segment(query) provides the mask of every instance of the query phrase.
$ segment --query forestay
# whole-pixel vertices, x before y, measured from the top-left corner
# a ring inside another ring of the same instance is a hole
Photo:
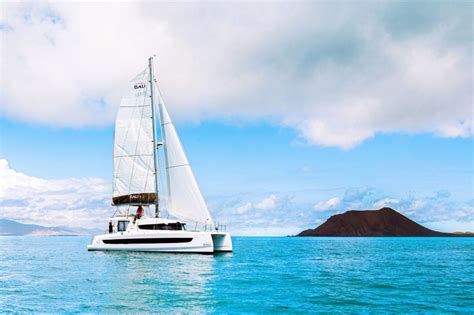
[[[162,127],[162,133],[165,149],[165,157],[167,166],[168,178],[168,212],[180,219],[195,222],[209,224],[214,224],[206,204],[198,186],[189,163],[183,149],[175,128],[160,94],[158,93]]]
[[[127,92],[121,101],[116,119],[114,141],[114,152],[113,201],[114,205],[125,204],[150,204],[155,202],[156,195],[155,193],[153,155],[153,142],[152,111],[150,93],[149,72],[147,68],[130,81]]]

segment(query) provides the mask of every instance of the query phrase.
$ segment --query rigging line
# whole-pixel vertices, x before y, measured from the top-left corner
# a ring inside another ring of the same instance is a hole
[[[167,169],[169,169],[179,167],[186,166],[190,166],[190,165],[188,162],[187,164],[183,164],[171,166],[167,167]]]
[[[159,172],[159,179],[160,191],[162,192],[166,191],[165,190],[165,183],[164,172]],[[166,201],[166,209],[168,209],[168,202],[167,198],[164,193],[162,193],[163,198],[161,199]],[[163,170],[163,161],[161,165],[161,166]],[[165,198],[167,199],[162,199]],[[162,202],[163,204],[163,201]]]
[[[151,168],[151,163],[153,160],[151,157],[154,155],[152,154],[148,155],[150,156],[147,169],[145,183],[145,191],[144,189],[145,193],[148,185],[148,180]],[[155,196],[156,199],[159,196]]]
[[[119,207],[117,206],[115,211],[114,212],[112,216],[113,218],[116,214],[118,210],[119,212]]]
[[[139,107],[148,107],[151,105],[143,105],[135,106],[129,105],[131,106],[119,106],[120,108],[124,108]]]
[[[134,155],[126,155],[114,156],[117,158],[127,157],[142,156],[152,156],[152,154],[138,154]]]
[[[164,155],[164,151],[159,151],[159,144],[158,144],[156,153],[158,162],[157,168],[158,186],[158,190],[161,194],[159,192],[159,199],[161,204],[161,208],[164,209],[163,205],[163,201],[166,201],[166,209],[168,209],[168,198],[164,196],[165,186],[165,179],[164,177],[166,174],[164,165],[166,157]],[[162,119],[161,118],[161,112],[159,108],[161,103],[159,93],[158,96],[158,101],[157,105],[159,110],[155,110],[155,121],[159,121],[157,128],[157,132],[159,132],[159,140],[157,137],[157,141],[161,140],[161,144],[164,144],[163,137],[163,127],[161,123]],[[154,77],[152,88],[156,87],[156,80]],[[159,157],[162,155],[163,159]]]

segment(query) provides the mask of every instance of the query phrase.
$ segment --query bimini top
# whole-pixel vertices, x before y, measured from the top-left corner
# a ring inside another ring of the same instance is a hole
[[[151,204],[155,203],[156,199],[156,194],[154,193],[136,193],[134,194],[130,194],[126,195],[116,196],[112,198],[113,205],[126,205],[124,204],[133,205],[138,205]]]

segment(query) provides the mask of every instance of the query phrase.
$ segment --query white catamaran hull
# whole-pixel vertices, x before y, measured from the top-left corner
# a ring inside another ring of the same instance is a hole
[[[215,233],[211,233],[213,241],[213,244],[214,252],[232,252],[233,249],[232,244],[231,236],[229,233],[221,232],[213,232]]]
[[[179,253],[199,253],[232,252],[232,243],[230,235],[225,233],[175,231],[151,231],[146,233],[130,233],[128,232],[98,235],[93,238],[92,244],[87,246],[89,251],[129,251]]]

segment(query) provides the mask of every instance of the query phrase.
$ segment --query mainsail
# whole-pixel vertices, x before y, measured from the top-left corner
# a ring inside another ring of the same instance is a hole
[[[127,204],[153,204],[156,200],[153,155],[153,128],[151,98],[151,87],[153,86],[149,81],[149,68],[147,68],[130,81],[126,95],[122,98],[117,115],[115,127],[114,144],[113,199],[114,205]]]
[[[167,170],[168,202],[168,212],[180,219],[200,223],[209,224],[213,224],[212,218],[198,186],[189,163],[178,136],[160,93],[158,93],[158,105],[160,110],[161,126],[165,155],[165,163]]]

